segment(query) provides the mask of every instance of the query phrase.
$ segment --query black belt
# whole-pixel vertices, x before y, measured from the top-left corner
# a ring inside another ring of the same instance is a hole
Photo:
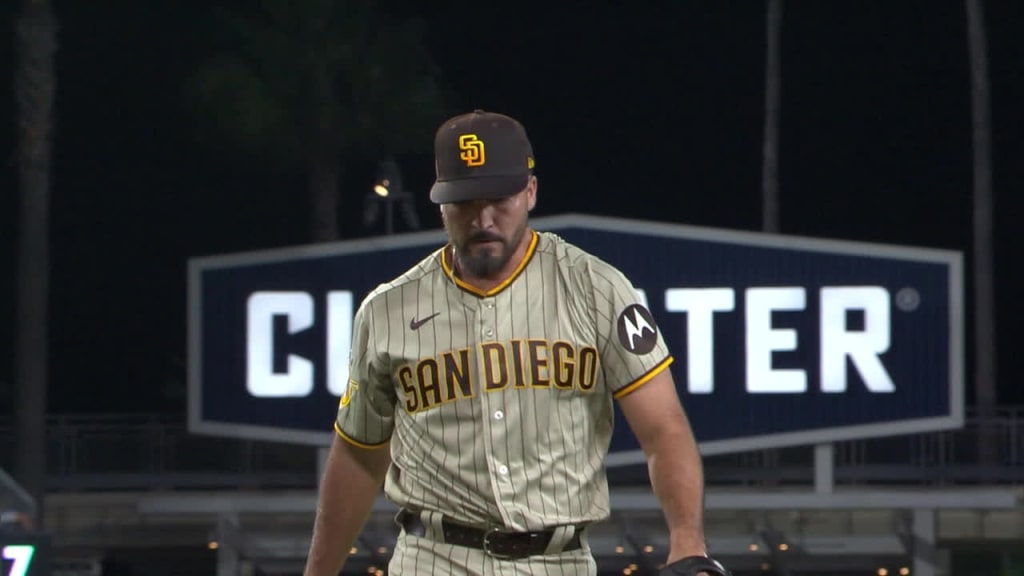
[[[454,523],[443,519],[441,524],[445,543],[479,549],[496,558],[509,559],[525,558],[529,556],[544,554],[556,530],[524,532],[511,532],[498,529],[481,529]],[[425,537],[427,530],[419,516],[412,512],[402,509],[395,518],[408,535]],[[565,552],[580,549],[582,526],[573,527],[573,535],[561,550]]]

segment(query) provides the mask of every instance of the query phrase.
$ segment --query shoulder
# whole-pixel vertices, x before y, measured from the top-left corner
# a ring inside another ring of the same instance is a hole
[[[543,255],[554,259],[563,268],[580,272],[587,270],[596,264],[601,266],[604,262],[595,255],[568,241],[556,233],[545,231],[537,231],[538,241],[536,250],[537,254]]]
[[[538,253],[553,259],[564,275],[572,282],[596,288],[609,288],[629,286],[630,282],[619,268],[606,260],[566,240],[557,234],[550,232],[538,232],[539,240],[537,248]]]
[[[441,256],[444,246],[434,250],[404,272],[389,280],[381,283],[368,292],[360,304],[359,309],[364,313],[376,304],[384,305],[386,298],[389,293],[410,284],[414,284],[422,281],[432,279],[434,274],[443,274],[443,269],[441,263]]]

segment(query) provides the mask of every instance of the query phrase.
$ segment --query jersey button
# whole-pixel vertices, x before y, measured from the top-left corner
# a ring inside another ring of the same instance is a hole
[[[503,419],[504,415],[502,411],[500,410],[499,410],[494,413],[494,419],[499,420]]]
[[[492,337],[494,333],[492,329],[488,329],[486,330],[485,331],[485,335],[488,337]]]
[[[507,475],[509,471],[508,467],[504,465],[501,465],[498,469],[499,473],[503,475]]]

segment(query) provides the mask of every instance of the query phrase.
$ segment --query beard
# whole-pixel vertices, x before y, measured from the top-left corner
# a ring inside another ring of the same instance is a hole
[[[504,265],[507,262],[510,255],[506,245],[503,244],[500,251],[497,254],[489,250],[481,249],[474,253],[463,252],[459,259],[461,267],[477,277],[486,278],[496,274]]]
[[[489,278],[501,271],[503,267],[507,264],[520,243],[525,232],[525,222],[521,227],[517,228],[510,239],[506,240],[500,236],[486,232],[479,232],[470,236],[463,242],[456,246],[456,256],[461,267],[476,277]],[[489,240],[495,243],[485,246],[478,244]]]

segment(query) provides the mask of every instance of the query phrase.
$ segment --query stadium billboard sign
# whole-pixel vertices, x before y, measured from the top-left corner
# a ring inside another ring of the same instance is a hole
[[[961,253],[955,251],[717,229],[582,215],[534,218],[535,228],[552,231],[617,266],[631,278],[676,357],[671,370],[705,455],[959,428],[963,422],[963,297]],[[193,433],[320,445],[330,442],[333,416],[346,385],[352,315],[362,298],[380,282],[395,277],[445,241],[442,230],[300,247],[195,258],[189,262],[189,428]],[[618,412],[611,463],[638,462],[640,450]]]

